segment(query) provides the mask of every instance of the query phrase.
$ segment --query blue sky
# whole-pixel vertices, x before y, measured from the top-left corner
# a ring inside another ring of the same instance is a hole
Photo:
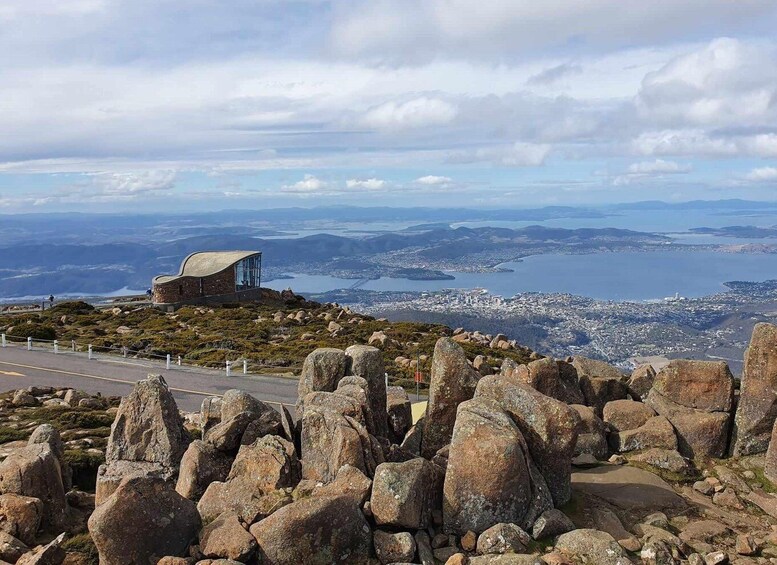
[[[637,0],[480,0],[384,0],[233,1],[228,4],[209,0],[2,0],[0,14],[0,213],[80,210],[109,211],[195,210],[343,204],[515,207],[549,204],[594,204],[652,199],[671,200],[740,198],[777,201],[777,4],[772,0],[675,0],[666,3]]]

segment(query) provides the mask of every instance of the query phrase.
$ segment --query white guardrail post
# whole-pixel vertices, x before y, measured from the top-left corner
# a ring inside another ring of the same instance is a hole
[[[231,361],[227,360],[226,363],[226,375],[227,377],[231,376]]]
[[[72,352],[76,352],[76,344],[75,340],[71,340],[71,346]]]
[[[92,346],[90,343],[88,346],[88,359],[91,360],[92,360]]]
[[[243,360],[243,374],[246,375],[247,373],[247,368],[248,364],[247,360]]]
[[[168,354],[166,356],[166,370],[170,370],[171,366],[171,356],[172,355]]]
[[[32,337],[28,337],[27,340],[27,350],[30,351],[32,350]]]
[[[3,348],[7,347],[6,346],[6,335],[7,334],[4,333],[0,334],[0,346]]]
[[[58,340],[54,340],[53,345],[53,350],[54,354],[58,354],[59,351]]]

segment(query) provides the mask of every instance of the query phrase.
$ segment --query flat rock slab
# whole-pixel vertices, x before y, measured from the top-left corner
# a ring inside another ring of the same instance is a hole
[[[654,510],[673,509],[683,509],[687,507],[685,500],[675,492],[669,484],[659,477],[647,471],[629,466],[603,465],[598,467],[572,472],[572,490],[581,493],[598,497],[618,508],[631,514],[646,514]]]

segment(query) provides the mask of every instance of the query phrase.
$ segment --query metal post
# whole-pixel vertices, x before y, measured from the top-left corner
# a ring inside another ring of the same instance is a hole
[[[231,376],[231,361],[227,360],[226,363],[226,375],[227,377]]]
[[[182,358],[179,354],[177,357],[177,365],[180,366],[182,365]]]
[[[128,348],[125,346],[123,346],[122,349],[123,358],[127,359],[127,352]]]
[[[71,348],[73,352],[76,352],[76,344],[75,340],[71,340]]]
[[[32,337],[28,337],[27,340],[27,350],[30,351],[32,350]]]
[[[91,360],[92,360],[92,346],[90,343],[88,346],[88,359]]]
[[[166,356],[166,369],[169,370],[170,370],[171,366],[171,355],[168,353]]]
[[[53,344],[54,354],[58,354],[58,341],[56,340],[54,340]]]
[[[247,360],[243,360],[243,373],[244,375],[247,374]]]
[[[389,377],[387,371],[385,374],[384,372],[385,378],[385,387],[388,388],[389,384]]]
[[[0,335],[0,346],[4,348],[6,347],[6,335],[7,334],[3,333],[1,334]]]

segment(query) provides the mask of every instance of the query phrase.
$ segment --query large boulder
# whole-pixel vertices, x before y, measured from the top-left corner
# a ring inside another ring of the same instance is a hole
[[[296,454],[292,443],[277,436],[264,436],[251,445],[245,445],[241,447],[231,467],[227,480],[241,478],[252,482],[255,489],[263,492],[267,492],[286,487],[294,488],[301,479],[301,466]]]
[[[413,535],[408,532],[404,532],[394,533],[381,530],[376,530],[373,537],[375,552],[379,560],[383,564],[400,563],[411,563],[416,552],[416,543]]]
[[[492,399],[501,405],[516,423],[527,443],[532,459],[544,477],[552,496],[555,506],[561,506],[570,500],[571,492],[571,462],[576,444],[581,423],[577,412],[565,404],[542,394],[527,386],[514,377],[488,376],[481,379],[477,386],[476,397]]]
[[[712,457],[720,458],[726,453],[731,417],[730,413],[733,403],[733,377],[725,363],[704,361],[674,360],[656,375],[654,385],[645,401],[660,415],[666,417],[676,430],[680,454],[693,459]]]
[[[367,562],[372,550],[372,535],[370,527],[357,503],[349,496],[334,497],[320,496],[301,499],[280,509],[250,527],[250,531],[257,541],[259,560],[263,565],[329,565],[335,563],[360,563]]]
[[[62,527],[66,518],[67,504],[62,480],[59,460],[48,443],[30,445],[13,451],[0,465],[0,492],[4,495],[10,493],[39,499],[43,506],[43,519],[42,524],[44,528],[57,529]]]
[[[638,398],[644,400],[652,387],[656,375],[656,371],[651,364],[643,364],[634,369],[629,379],[628,384],[629,391],[633,398]]]
[[[411,403],[407,393],[402,387],[396,386],[387,387],[387,409],[389,438],[395,443],[400,444],[413,423]]]
[[[108,463],[119,460],[155,462],[167,467],[177,468],[190,439],[185,429],[175,401],[164,380],[161,375],[149,375],[147,379],[137,382],[131,393],[122,399],[111,430],[106,451],[106,459]]]
[[[425,415],[421,451],[423,457],[430,458],[441,448],[450,443],[456,416],[456,411],[459,404],[472,398],[480,375],[469,363],[461,346],[449,338],[440,338],[436,343],[432,361],[431,374],[428,401]]]
[[[202,438],[220,451],[232,454],[237,450],[242,443],[251,444],[257,439],[266,435],[273,435],[284,434],[281,414],[268,405],[262,402],[246,392],[234,389],[225,392],[221,400],[219,422],[209,427]]]
[[[518,367],[514,372],[517,377],[528,385],[541,393],[568,404],[582,404],[584,399],[578,383],[577,373],[574,367],[566,363],[558,362],[551,358],[543,358]]]
[[[615,431],[625,431],[638,428],[645,424],[648,420],[657,414],[651,407],[644,403],[626,399],[608,402],[604,407],[603,412],[603,421],[608,424],[611,429]]]
[[[516,523],[527,529],[542,512],[552,507],[553,503],[545,481],[532,463],[527,445],[519,428],[497,402],[486,398],[477,398],[460,404],[450,447],[443,494],[443,523],[446,531],[462,535],[469,531],[480,533],[499,523]]]
[[[367,394],[370,405],[375,428],[369,432],[380,437],[388,437],[387,419],[386,415],[387,397],[385,371],[382,353],[378,348],[366,345],[352,345],[345,350],[346,360],[346,374],[363,378],[367,384]]]
[[[650,418],[640,427],[623,431],[610,433],[610,445],[613,451],[621,453],[652,448],[657,448],[671,450],[677,450],[678,444],[674,428],[667,418],[663,416],[655,416]]]
[[[768,479],[777,484],[777,420],[773,426],[771,435],[771,439],[767,450],[764,468],[764,473]]]
[[[200,550],[206,557],[214,559],[227,559],[240,562],[247,562],[253,555],[257,546],[255,538],[247,530],[236,514],[224,513],[211,523],[204,527],[200,535]]]
[[[734,379],[726,363],[721,361],[704,361],[679,359],[672,361],[656,375],[652,391],[660,394],[675,403],[684,407],[709,412],[730,412],[733,406],[734,390]]]
[[[583,357],[573,357],[572,364],[577,371],[580,388],[585,400],[585,404],[594,408],[597,415],[601,418],[604,405],[609,401],[627,398],[629,392],[625,380],[625,375],[615,367],[605,362]]]
[[[44,506],[41,499],[10,493],[0,495],[0,530],[17,538],[28,545],[34,545],[38,530],[42,522],[44,511]]]
[[[415,458],[408,461],[382,463],[376,469],[370,502],[371,508],[376,524],[404,528],[417,529],[429,527],[432,522],[432,512],[441,508],[443,480],[442,470],[433,463],[422,458]]]
[[[184,556],[191,541],[195,539],[200,528],[201,522],[195,504],[177,493],[169,482],[155,478],[141,477],[129,477],[123,481],[113,494],[93,512],[88,522],[89,532],[98,550],[101,565],[130,565],[151,562],[165,556]]]
[[[364,424],[367,430],[370,434],[375,435],[375,418],[373,415],[373,409],[369,398],[367,381],[361,377],[349,375],[341,379],[335,392],[336,395],[348,397],[357,403],[363,418]],[[329,393],[316,393],[319,395],[329,395]]]
[[[95,495],[95,504],[99,506],[113,494],[125,478],[134,477],[156,478],[169,483],[174,487],[176,474],[175,470],[157,463],[141,461],[115,461],[109,464],[100,465],[97,472]]]
[[[631,563],[622,547],[618,543],[609,533],[593,529],[578,529],[560,535],[556,541],[555,549],[569,555],[584,558],[584,562],[599,565],[627,565]]]
[[[195,440],[188,447],[181,461],[176,487],[176,491],[183,496],[191,500],[198,500],[208,486],[215,481],[224,481],[229,474],[232,462],[232,458],[216,449],[212,445],[200,440]]]
[[[769,445],[772,429],[777,418],[777,326],[770,324],[760,323],[755,326],[749,346],[745,353],[739,400],[734,422],[733,452],[735,456],[750,455],[766,451]]]
[[[244,523],[250,524],[270,514],[279,508],[293,502],[287,489],[280,489],[266,493],[256,488],[256,481],[249,477],[239,477],[223,482],[215,481],[209,485],[197,504],[197,508],[203,522],[207,524],[225,513],[237,515]]]
[[[607,432],[605,424],[595,413],[593,408],[578,404],[573,404],[569,406],[578,413],[581,423],[577,440],[574,452],[575,456],[586,454],[590,455],[599,460],[606,460],[609,455],[609,451],[607,439]]]
[[[331,393],[332,403],[312,403],[313,395],[325,393],[312,393],[305,399],[306,407],[303,413],[301,424],[302,429],[301,438],[302,470],[304,478],[326,483],[334,479],[338,470],[344,465],[350,464],[371,478],[377,465],[382,461],[383,455],[379,444],[368,432],[363,423],[356,419],[343,413],[340,406],[342,400],[353,401],[348,397]]]
[[[332,348],[320,348],[315,350],[307,356],[304,362],[298,386],[298,394],[297,413],[299,417],[304,407],[304,399],[310,392],[319,391],[331,392],[335,390],[339,381],[345,376],[347,360],[343,350]]]

